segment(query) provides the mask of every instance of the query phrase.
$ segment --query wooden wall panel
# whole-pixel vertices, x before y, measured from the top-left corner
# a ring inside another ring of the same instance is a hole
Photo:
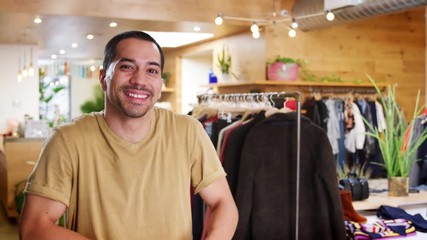
[[[272,58],[279,54],[285,56],[304,59],[308,61],[307,68],[317,76],[327,76],[335,74],[348,81],[353,81],[357,79],[364,82],[368,81],[364,74],[368,74],[378,81],[384,81],[390,84],[397,84],[398,101],[406,111],[406,116],[410,117],[418,88],[422,93],[422,101],[424,101],[425,89],[425,68],[426,62],[425,51],[426,31],[425,8],[421,7],[410,11],[383,16],[372,17],[367,19],[338,25],[326,28],[303,32],[298,31],[297,36],[292,39],[287,36],[288,30],[286,26],[278,24],[266,28],[266,58]]]

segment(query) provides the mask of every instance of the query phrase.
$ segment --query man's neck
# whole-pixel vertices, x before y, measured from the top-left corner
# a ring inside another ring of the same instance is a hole
[[[104,112],[104,116],[107,123],[111,130],[123,139],[129,142],[136,143],[140,141],[146,137],[150,129],[152,118],[154,114],[154,109],[150,109],[143,117],[137,118],[132,118],[121,115],[120,117],[111,116],[108,112]]]

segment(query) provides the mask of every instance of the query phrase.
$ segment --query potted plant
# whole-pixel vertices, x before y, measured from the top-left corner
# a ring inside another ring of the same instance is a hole
[[[289,81],[295,81],[298,79],[298,75],[299,67],[301,67],[304,63],[304,61],[299,59],[295,59],[286,57],[281,57],[279,54],[273,61],[268,63],[267,68],[267,78],[268,80]]]
[[[95,85],[94,88],[94,98],[89,100],[86,100],[80,107],[81,112],[84,113],[98,112],[104,109],[104,101],[105,97],[104,92],[101,87],[100,85]]]
[[[162,78],[164,86],[166,87],[169,81],[170,75],[170,73],[168,72],[163,72],[162,74]]]
[[[231,76],[232,76],[236,78],[238,77],[231,71],[231,67],[232,61],[231,56],[227,47],[224,45],[221,53],[217,55],[218,64],[217,65],[220,69],[221,70],[222,78],[225,82],[231,81]]]
[[[388,196],[404,196],[408,195],[409,182],[408,181],[411,168],[414,162],[417,151],[420,146],[427,138],[427,131],[426,129],[419,134],[414,134],[414,125],[416,118],[421,112],[419,105],[420,92],[418,92],[412,117],[408,122],[404,121],[403,109],[399,108],[396,99],[396,93],[395,86],[388,86],[385,94],[381,91],[370,76],[368,76],[369,80],[375,87],[383,107],[386,123],[386,130],[382,133],[368,122],[364,119],[369,131],[367,134],[372,136],[378,140],[380,151],[384,161],[383,166],[386,168],[388,180]]]

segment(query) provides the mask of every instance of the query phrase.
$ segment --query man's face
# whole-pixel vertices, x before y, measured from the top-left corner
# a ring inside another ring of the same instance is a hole
[[[117,46],[116,50],[117,54],[108,68],[108,69],[101,71],[100,79],[103,89],[106,93],[107,99],[106,105],[107,112],[113,112],[116,114],[123,114],[128,117],[136,118],[144,116],[154,105],[160,97],[162,85],[160,52],[154,43],[134,38],[130,38],[121,41]]]

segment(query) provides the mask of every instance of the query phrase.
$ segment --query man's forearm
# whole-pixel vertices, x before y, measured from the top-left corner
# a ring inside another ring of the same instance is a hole
[[[206,240],[214,240],[219,239],[221,240],[232,239],[233,236],[236,229],[237,224],[238,220],[238,212],[234,202],[225,202],[215,206],[210,209],[211,213],[210,221],[207,227],[207,233]]]
[[[75,232],[60,226],[52,225],[53,226],[38,227],[34,227],[34,231],[29,231],[25,233],[21,232],[20,233],[20,238],[21,240],[25,240],[29,239],[34,240],[40,239],[41,240],[55,240],[59,239],[64,240],[89,240],[89,238],[87,238]]]

